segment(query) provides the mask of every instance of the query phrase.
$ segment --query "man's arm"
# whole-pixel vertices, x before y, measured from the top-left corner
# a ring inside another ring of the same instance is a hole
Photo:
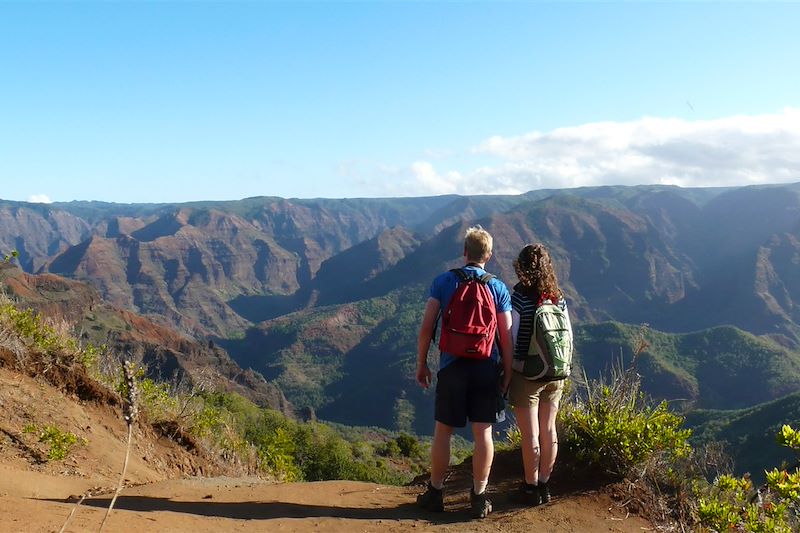
[[[512,369],[513,353],[512,326],[512,321],[511,310],[497,314],[498,333],[504,373],[503,380],[503,392],[507,391],[510,382]]]
[[[432,375],[427,363],[427,356],[433,334],[434,328],[440,309],[440,304],[438,300],[432,297],[427,300],[423,318],[419,331],[417,361],[416,379],[421,386],[426,389],[430,386]]]

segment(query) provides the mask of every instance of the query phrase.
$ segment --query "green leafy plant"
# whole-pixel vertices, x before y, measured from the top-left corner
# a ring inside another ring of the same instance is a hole
[[[701,527],[716,531],[740,531],[764,533],[789,533],[800,529],[800,470],[795,466],[792,472],[784,468],[776,468],[766,472],[766,483],[758,489],[754,489],[750,476],[739,477],[728,475],[722,475],[709,487],[698,489],[698,516]],[[800,432],[785,424],[776,437],[780,443],[800,453]]]
[[[257,450],[260,469],[278,478],[287,480],[312,481],[334,479],[347,479],[383,483],[398,484],[407,480],[386,461],[375,456],[375,450],[382,454],[382,447],[366,446],[363,441],[351,442],[345,439],[332,427],[318,422],[295,422],[274,411],[262,410],[258,416],[245,421],[244,436]],[[414,438],[409,436],[400,439],[402,446],[392,439],[393,457],[403,457],[403,452],[412,453],[417,449],[411,442]]]
[[[297,447],[288,428],[278,427],[273,432],[266,434],[262,440],[258,443],[257,450],[260,468],[273,474],[286,481],[296,481],[302,479],[302,473],[296,462]]]
[[[104,344],[97,346],[88,343],[83,346],[78,355],[79,362],[88,369],[92,370],[96,368],[99,360],[108,353],[108,346]]]
[[[496,450],[510,450],[517,449],[521,446],[522,438],[520,429],[515,420],[512,417],[512,422],[507,426],[504,429],[502,433],[498,432],[495,435],[501,439],[495,444]]]
[[[559,414],[563,427],[565,445],[573,451],[578,459],[614,477],[642,479],[651,467],[659,470],[658,474],[669,473],[668,463],[688,456],[692,451],[688,441],[692,431],[683,428],[683,418],[670,410],[666,402],[655,403],[649,400],[641,390],[641,379],[636,370],[637,357],[650,346],[646,340],[647,328],[646,323],[640,327],[630,366],[624,370],[620,362],[612,368],[609,383],[602,378],[591,381],[584,376],[584,394],[567,403]]]
[[[212,434],[215,430],[220,428],[224,424],[223,417],[223,412],[219,409],[207,404],[203,404],[191,417],[190,433],[199,437],[206,437]]]
[[[48,425],[41,428],[32,424],[28,424],[23,428],[23,432],[37,434],[38,441],[48,445],[48,449],[47,456],[49,460],[62,460],[66,458],[74,447],[79,444],[85,445],[89,442],[68,431],[64,431],[53,425]]]
[[[138,389],[138,402],[143,415],[149,422],[153,423],[175,419],[179,411],[177,397],[171,392],[169,383],[157,382],[145,376],[146,369],[139,365],[133,372],[133,378]],[[123,397],[128,396],[129,381],[121,367],[114,389]]]
[[[56,333],[53,328],[45,324],[40,315],[36,313],[31,309],[25,309],[21,310],[11,303],[7,303],[0,309],[0,313],[4,318],[10,322],[20,337],[28,340],[31,346],[45,352],[51,352],[60,349],[69,348],[73,348],[74,340],[72,344],[68,344],[68,341],[59,337]]]
[[[633,474],[636,478],[639,468],[645,468],[650,460],[661,454],[674,458],[686,455],[690,450],[687,440],[692,432],[682,428],[683,418],[669,411],[666,401],[653,406],[648,405],[643,395],[637,394],[621,404],[614,395],[614,390],[606,385],[593,390],[592,398],[585,403],[573,406],[565,410],[562,415],[567,433],[566,442],[578,451],[578,455],[588,462],[615,476],[623,477]]]
[[[382,445],[377,448],[378,453],[383,456],[388,457],[398,457],[401,455],[401,451],[396,439],[392,439],[387,441]]]
[[[377,450],[380,455],[391,457],[419,458],[423,456],[423,451],[419,441],[416,437],[407,433],[402,433],[396,437],[387,441],[382,445],[378,446]]]
[[[81,365],[88,369],[94,368],[99,358],[107,353],[107,347],[103,345],[99,347],[89,344],[80,344],[71,333],[66,322],[50,322],[31,309],[20,309],[6,295],[0,295],[0,330],[4,336],[14,336],[26,347],[24,352],[34,352],[38,357],[31,358],[29,353],[18,353],[18,365],[23,369],[27,363],[38,362],[34,368],[37,373],[46,372],[53,365],[69,369],[74,365]]]
[[[422,451],[418,440],[413,436],[407,433],[402,433],[395,439],[397,443],[401,454],[406,457],[413,457],[421,455]]]

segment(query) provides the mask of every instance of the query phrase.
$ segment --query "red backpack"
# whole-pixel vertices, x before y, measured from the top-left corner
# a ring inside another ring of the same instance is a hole
[[[442,329],[439,345],[440,350],[459,357],[481,359],[490,357],[497,327],[496,306],[493,296],[487,285],[494,276],[488,273],[482,275],[470,274],[461,269],[450,270],[459,277],[459,283],[450,301],[442,314]]]

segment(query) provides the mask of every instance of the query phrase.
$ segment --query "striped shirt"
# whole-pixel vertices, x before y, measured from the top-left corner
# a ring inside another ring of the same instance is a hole
[[[513,326],[512,324],[512,331],[515,343],[515,349],[514,356],[519,359],[523,359],[527,356],[533,331],[533,320],[539,297],[538,293],[534,294],[529,291],[520,290],[520,284],[514,287],[511,298]],[[562,309],[566,309],[566,302],[562,297],[558,303]]]

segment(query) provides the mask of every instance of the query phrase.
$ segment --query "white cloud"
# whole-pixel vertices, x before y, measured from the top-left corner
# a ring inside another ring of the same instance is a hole
[[[28,202],[33,203],[46,203],[44,204],[52,203],[52,201],[47,195],[41,194],[35,194],[28,197]]]
[[[456,193],[464,179],[458,172],[450,172],[443,176],[437,173],[432,164],[424,161],[419,161],[411,164],[411,180],[419,185],[422,189],[430,192],[434,194],[441,194]]]
[[[533,189],[607,185],[670,184],[685,186],[727,186],[800,181],[800,109],[788,108],[779,113],[694,121],[672,118],[647,117],[627,122],[599,122],[509,137],[492,136],[470,150],[472,156],[493,162],[470,168],[436,170],[430,161],[415,161],[403,169],[395,169],[379,183],[385,194],[408,196],[451,193],[468,194],[486,194],[520,193]],[[382,174],[375,168],[370,179]],[[444,167],[451,160],[437,162]]]

